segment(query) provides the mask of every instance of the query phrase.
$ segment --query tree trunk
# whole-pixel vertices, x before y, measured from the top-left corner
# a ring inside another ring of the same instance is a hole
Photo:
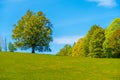
[[[35,53],[35,47],[32,47],[32,53]]]

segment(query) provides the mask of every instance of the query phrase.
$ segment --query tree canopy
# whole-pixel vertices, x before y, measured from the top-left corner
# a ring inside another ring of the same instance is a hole
[[[107,29],[103,29],[103,28],[97,25],[93,25],[86,35],[83,39],[79,39],[77,43],[72,47],[72,56],[82,56],[80,55],[84,56],[82,55],[86,56],[95,57],[101,58],[102,57],[109,57],[107,58],[112,57],[119,58],[120,56],[120,18],[117,18],[114,20],[113,21]]]
[[[66,44],[57,54],[57,55],[64,56],[70,56],[71,54],[72,46],[71,46],[68,44]]]
[[[91,36],[89,44],[89,53],[90,51],[89,56],[94,57],[101,58],[103,54],[103,43],[105,39],[104,31],[106,31],[104,29],[99,26],[96,25],[96,28]]]
[[[72,48],[72,52],[71,56],[82,56],[83,57],[84,56],[83,49],[84,42],[84,38],[80,38],[73,46]]]
[[[107,57],[119,57],[115,55],[118,55],[118,53],[120,58],[120,49],[119,51],[120,47],[120,18],[117,18],[114,20],[113,21],[110,25],[110,27],[109,25],[105,32],[105,40],[103,45],[104,51],[104,56]]]
[[[9,41],[8,48],[10,52],[14,52],[16,49],[14,45],[15,44],[13,44],[10,42]]]
[[[84,38],[80,38],[74,46],[73,45],[72,52],[72,56],[85,56],[98,57],[102,57],[103,49],[103,47],[102,47],[105,37],[104,33],[104,29],[97,25],[93,25]]]
[[[53,40],[52,37],[52,25],[49,19],[44,16],[46,15],[42,14],[44,13],[40,11],[36,13],[31,12],[33,11],[28,10],[26,14],[19,20],[17,24],[14,25],[15,27],[13,31],[12,37],[15,41],[15,46],[22,49],[26,49],[25,50],[30,48],[32,49],[32,53],[35,53],[35,51],[43,52],[44,51],[51,51],[49,43]]]
[[[100,26],[94,25],[93,25],[86,35],[84,39],[83,52],[85,55],[85,56],[89,56],[87,55],[89,54],[91,50],[90,51],[91,45],[90,41],[91,43],[92,41],[93,35],[97,33],[95,33],[96,31],[99,27]]]

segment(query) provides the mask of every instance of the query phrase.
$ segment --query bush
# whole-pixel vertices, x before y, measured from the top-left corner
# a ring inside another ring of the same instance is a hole
[[[2,51],[2,47],[0,45],[0,53]]]
[[[10,42],[9,41],[8,47],[10,52],[14,52],[16,49],[14,45],[15,44],[13,44]]]

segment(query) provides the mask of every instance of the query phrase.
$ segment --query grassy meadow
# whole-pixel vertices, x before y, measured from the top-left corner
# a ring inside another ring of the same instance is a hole
[[[0,80],[120,80],[120,59],[109,59],[105,58],[101,59],[97,58],[82,58],[78,57],[62,56],[47,55],[37,54],[32,54],[14,53],[9,53],[1,52],[0,55]]]

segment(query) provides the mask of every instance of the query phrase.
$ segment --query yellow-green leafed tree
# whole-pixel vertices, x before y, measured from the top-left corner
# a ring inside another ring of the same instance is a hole
[[[95,28],[94,32],[91,37],[89,44],[89,50],[90,52],[88,56],[100,58],[104,56],[102,56],[103,54],[103,43],[105,39],[105,33],[104,35],[105,30],[101,27],[100,26],[96,26],[96,30]]]
[[[112,35],[111,39],[110,37],[110,42],[109,43],[111,48],[113,49],[112,54],[113,56],[111,57],[115,57],[120,58],[120,26]]]
[[[90,42],[92,38],[92,36],[97,29],[98,28],[100,28],[96,25],[93,25],[90,29],[86,35],[84,39],[83,52],[85,55],[86,56],[88,56],[90,53]]]
[[[71,56],[81,56],[81,57],[85,56],[83,52],[84,39],[85,38],[80,38],[74,45],[72,49],[72,53]]]
[[[107,57],[120,57],[120,18],[116,18],[110,25],[106,30],[105,33],[105,40],[103,45],[104,51],[104,56]]]
[[[13,31],[12,37],[15,41],[16,48],[17,47],[22,49],[26,49],[25,50],[30,48],[32,49],[32,53],[35,53],[36,50],[40,52],[47,51],[51,51],[49,44],[52,40],[52,25],[48,18],[46,18],[44,14],[42,14],[44,13],[40,11],[36,13],[31,12],[33,11],[28,10],[26,14],[18,21],[18,23],[14,25],[15,27]]]

